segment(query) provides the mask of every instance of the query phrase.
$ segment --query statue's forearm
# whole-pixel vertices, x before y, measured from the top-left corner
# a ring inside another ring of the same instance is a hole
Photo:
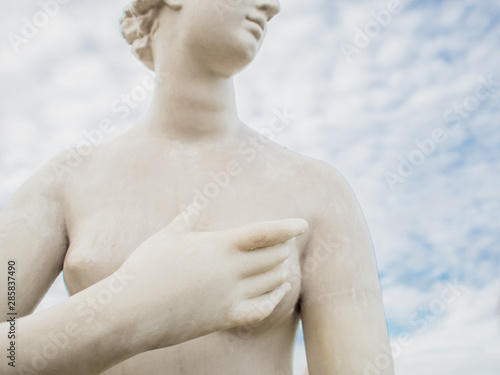
[[[7,322],[0,324],[0,348],[2,353],[11,354],[7,359],[3,354],[0,363],[0,373],[5,375],[16,374],[87,375],[98,374],[115,365],[144,351],[139,344],[139,338],[135,336],[130,328],[135,323],[131,321],[133,315],[123,311],[123,302],[127,289],[119,275],[115,274],[107,278],[50,309],[18,319],[14,327],[15,316],[6,317]]]

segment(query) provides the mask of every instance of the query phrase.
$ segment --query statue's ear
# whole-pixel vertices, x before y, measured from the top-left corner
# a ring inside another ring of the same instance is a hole
[[[167,6],[173,9],[174,10],[179,10],[182,8],[183,4],[183,0],[163,0]]]

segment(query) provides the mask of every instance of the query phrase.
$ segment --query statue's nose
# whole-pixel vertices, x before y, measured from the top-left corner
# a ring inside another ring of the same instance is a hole
[[[279,0],[257,0],[256,3],[257,8],[262,11],[265,12],[267,17],[268,21],[272,18],[279,13],[281,8]]]

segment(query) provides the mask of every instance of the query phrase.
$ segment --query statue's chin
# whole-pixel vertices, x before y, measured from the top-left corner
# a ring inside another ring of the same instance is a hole
[[[256,57],[259,51],[259,45],[256,43],[251,43],[247,44],[241,44],[237,47],[232,49],[231,52],[226,55],[226,58],[219,59],[218,64],[220,68],[218,70],[226,77],[233,76],[246,68]]]
[[[241,48],[237,49],[232,49],[230,53],[217,55],[217,58],[207,59],[204,62],[204,67],[218,76],[229,79],[234,76],[246,68],[255,58],[257,54],[257,50],[254,48]]]
[[[215,70],[217,74],[224,78],[230,78],[234,76],[245,69],[253,60],[254,59],[250,59],[248,60],[239,64],[234,64],[230,66],[225,65]]]
[[[205,43],[200,43],[199,40],[194,40],[194,43],[186,43],[179,53],[184,53],[188,59],[192,59],[208,70],[224,78],[230,78],[244,69],[255,59],[260,49],[260,45],[252,34],[247,33],[234,38],[224,40],[220,40],[212,45],[208,45]],[[140,56],[134,53],[137,58],[149,69],[155,71],[154,53],[148,54],[145,53]]]

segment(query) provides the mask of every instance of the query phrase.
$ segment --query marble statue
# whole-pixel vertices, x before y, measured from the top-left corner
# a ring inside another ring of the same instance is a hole
[[[56,157],[24,184],[0,215],[0,232],[8,234],[0,246],[3,258],[0,286],[2,292],[8,288],[5,275],[9,259],[16,259],[18,341],[15,346],[16,369],[0,360],[0,374],[34,373],[38,374],[175,375],[292,375],[293,346],[298,324],[302,319],[310,375],[393,374],[392,362],[375,260],[369,233],[355,197],[341,175],[327,164],[298,155],[260,136],[240,121],[236,109],[233,77],[257,56],[270,20],[281,10],[278,0],[134,0],[125,10],[120,29],[137,57],[159,77],[150,110],[138,125],[111,141],[100,145],[69,173],[58,175],[50,165],[66,162],[69,150]],[[38,303],[62,269],[70,298],[54,307],[32,315]],[[2,300],[0,332],[2,353],[12,348],[5,338],[11,329],[6,300]]]

